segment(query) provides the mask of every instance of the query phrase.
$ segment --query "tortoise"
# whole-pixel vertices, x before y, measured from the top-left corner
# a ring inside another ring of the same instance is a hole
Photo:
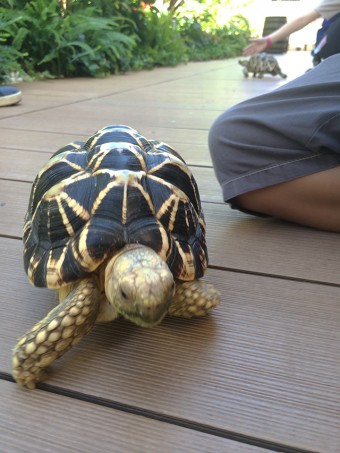
[[[123,125],[109,125],[98,131],[85,142],[75,141],[58,150],[39,172],[33,184],[23,230],[24,250],[24,265],[28,278],[33,285],[57,290],[60,303],[18,340],[13,353],[13,377],[20,386],[32,389],[46,377],[48,366],[81,340],[92,328],[96,322],[109,322],[121,316],[143,327],[151,327],[160,323],[166,314],[185,317],[202,316],[220,303],[220,295],[213,285],[202,280],[208,261],[205,233],[206,228],[197,185],[193,176],[182,157],[167,144],[154,140],[148,140],[131,127]]]
[[[249,73],[253,73],[253,77],[262,78],[264,74],[270,74],[273,76],[279,75],[283,78],[287,78],[287,75],[282,73],[281,69],[277,60],[274,56],[264,53],[260,53],[260,54],[252,56],[248,59],[239,60],[238,62],[243,68],[243,73],[245,77],[249,77]]]

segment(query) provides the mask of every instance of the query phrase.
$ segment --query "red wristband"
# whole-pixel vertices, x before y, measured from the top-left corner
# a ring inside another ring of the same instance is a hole
[[[267,36],[265,37],[266,41],[266,48],[270,48],[272,45],[272,41],[270,37],[271,36]]]

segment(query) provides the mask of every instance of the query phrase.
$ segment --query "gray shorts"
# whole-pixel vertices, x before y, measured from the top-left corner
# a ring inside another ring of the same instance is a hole
[[[209,147],[216,176],[222,188],[224,200],[239,209],[233,202],[233,198],[241,194],[291,180],[335,167],[340,165],[340,53],[328,58],[312,70],[272,92],[250,99],[235,106],[222,113],[213,124],[209,133]]]

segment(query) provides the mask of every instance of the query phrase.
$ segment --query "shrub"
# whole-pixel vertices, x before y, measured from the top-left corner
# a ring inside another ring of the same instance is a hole
[[[218,27],[211,22],[209,13],[199,17],[190,18],[186,17],[179,19],[179,28],[182,38],[188,49],[189,60],[204,60],[226,58],[233,57],[241,54],[243,47],[247,44],[250,33],[249,24],[246,18],[240,15],[234,16],[227,24],[222,27]]]
[[[178,29],[176,20],[171,13],[167,14],[159,12],[156,7],[152,7],[144,13],[144,23],[140,22],[137,32],[139,42],[134,51],[136,59],[134,65],[146,66],[150,68],[156,66],[174,66],[179,63],[188,61],[187,49],[182,39]]]
[[[152,68],[156,66],[171,66],[191,60],[203,60],[232,57],[240,54],[250,35],[249,24],[243,16],[235,16],[222,26],[218,25],[216,19],[218,8],[225,8],[228,0],[224,0],[223,5],[214,0],[209,3],[199,1],[201,12],[189,12],[180,7],[182,2],[177,1],[165,2],[165,6],[176,6],[162,12],[153,6],[153,1],[143,2],[136,0],[0,0],[0,81],[5,81],[9,73],[17,73],[26,79],[30,75],[34,77],[40,75],[54,77],[93,76],[97,77],[132,69]]]
[[[128,36],[121,32],[121,18],[107,18],[99,17],[95,8],[87,7],[81,11],[70,14],[60,8],[59,0],[35,0],[28,2],[21,13],[15,10],[7,11],[0,10],[0,20],[5,23],[4,27],[9,37],[5,42],[26,57],[19,60],[24,69],[36,71],[47,71],[54,76],[102,76],[119,70],[119,61],[122,56],[130,53],[134,43],[134,36]],[[10,20],[11,15],[16,16],[16,20]]]

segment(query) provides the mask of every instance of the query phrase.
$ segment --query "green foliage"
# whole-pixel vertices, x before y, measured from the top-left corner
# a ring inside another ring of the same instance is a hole
[[[19,61],[26,56],[12,47],[3,45],[1,43],[1,38],[0,40],[0,83],[10,83],[18,79],[24,79],[29,80],[29,76],[22,68]]]
[[[49,71],[58,76],[77,76],[81,75],[102,76],[118,71],[119,67],[119,60],[124,53],[128,53],[132,47],[133,43],[133,39],[119,32],[119,28],[113,19],[107,19],[99,17],[92,17],[93,9],[88,8],[83,11],[83,14],[77,13],[62,18],[53,32],[54,45],[45,54],[41,53],[42,58],[38,63],[39,67]]]
[[[135,50],[135,60],[134,64],[137,68],[139,63],[141,67],[168,66],[174,66],[179,63],[188,61],[187,53],[187,49],[177,28],[176,21],[171,14],[160,13],[156,8],[153,7],[144,14],[144,23],[139,28],[137,32],[139,39],[139,43]]]
[[[52,77],[92,76],[98,77],[122,71],[173,65],[192,60],[203,60],[232,57],[240,54],[250,35],[249,24],[243,16],[236,15],[228,20],[223,26],[219,26],[216,19],[222,9],[229,5],[228,0],[196,0],[201,9],[194,8],[191,12],[180,7],[184,2],[177,0],[164,2],[165,8],[163,13],[153,6],[154,1],[122,0],[0,0],[0,81],[5,81],[8,74],[15,73],[26,79],[30,76],[37,77],[41,74]]]
[[[100,17],[95,8],[88,7],[71,14],[61,9],[59,0],[35,0],[28,2],[21,13],[16,10],[0,10],[0,20],[5,24],[4,29],[9,37],[6,41],[6,45],[10,45],[26,57],[19,60],[24,69],[31,70],[38,72],[47,71],[54,76],[103,76],[118,71],[120,58],[130,52],[134,44],[134,38],[121,32],[121,19],[113,17],[108,18]]]
[[[95,8],[102,17],[116,16],[120,15],[124,17],[128,17],[131,13],[131,11],[139,2],[127,0],[70,0],[66,1],[66,9],[69,13],[74,12],[81,11],[89,7]]]
[[[218,27],[213,23],[213,19],[209,14],[205,13],[200,19],[196,17],[192,19],[184,17],[179,20],[179,27],[183,40],[188,48],[189,60],[204,60],[226,58],[234,57],[241,54],[244,47],[247,44],[250,33],[249,24],[246,18],[240,15],[234,16],[227,24],[222,27]]]
[[[10,82],[10,78],[12,74],[16,74],[18,78],[19,77],[23,78],[23,77],[27,78],[27,75],[21,67],[19,61],[27,55],[19,51],[11,45],[6,44],[8,40],[11,40],[11,34],[7,31],[6,26],[14,23],[18,19],[10,14],[9,15],[7,9],[8,3],[4,4],[2,1],[0,8],[0,82]],[[2,20],[4,16],[5,20]]]

